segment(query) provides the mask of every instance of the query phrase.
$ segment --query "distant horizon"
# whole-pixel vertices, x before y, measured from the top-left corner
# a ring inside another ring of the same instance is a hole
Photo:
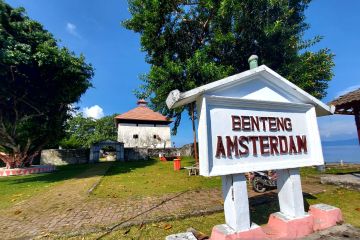
[[[350,138],[348,139],[332,140],[321,140],[321,141],[323,145],[331,146],[335,146],[352,145],[358,145],[360,148],[359,141],[357,138]]]

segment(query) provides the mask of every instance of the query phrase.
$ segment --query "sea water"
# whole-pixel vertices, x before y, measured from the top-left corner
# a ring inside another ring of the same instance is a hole
[[[338,164],[341,160],[345,163],[360,163],[360,145],[343,145],[339,146],[323,146],[323,153],[325,162],[329,163],[333,163],[337,162]]]

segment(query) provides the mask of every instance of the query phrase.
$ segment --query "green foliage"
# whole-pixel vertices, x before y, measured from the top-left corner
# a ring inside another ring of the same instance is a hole
[[[64,148],[87,148],[91,146],[91,144],[106,140],[110,140],[117,141],[117,130],[115,125],[114,118],[117,114],[106,116],[97,120],[92,118],[86,118],[80,113],[73,117],[68,120],[65,127],[66,131],[66,137],[60,141],[60,145]]]
[[[150,97],[153,109],[175,118],[174,134],[181,119],[181,113],[185,108],[168,110],[165,104],[165,100],[169,92],[174,89],[185,91],[193,88],[248,69],[248,57],[252,54],[257,54],[261,64],[265,64],[290,80],[314,96],[320,98],[325,97],[328,84],[333,75],[333,55],[329,49],[321,49],[315,53],[308,49],[320,41],[321,37],[317,36],[309,40],[302,40],[304,33],[309,27],[305,20],[304,11],[312,0],[244,0],[240,1],[218,0],[129,0],[129,7],[132,17],[122,23],[125,27],[141,35],[142,50],[147,53],[146,61],[151,65],[150,72],[142,77],[144,83],[136,94],[142,98]]]
[[[64,123],[69,116],[71,104],[78,101],[80,97],[91,85],[90,80],[93,75],[93,67],[86,63],[83,56],[77,57],[65,47],[59,47],[52,34],[45,30],[41,24],[30,19],[25,13],[24,8],[14,8],[0,0],[0,133],[0,148],[9,154],[0,156],[3,161],[7,162],[8,167],[20,166],[30,163],[33,157],[46,145],[58,141],[62,136]]]

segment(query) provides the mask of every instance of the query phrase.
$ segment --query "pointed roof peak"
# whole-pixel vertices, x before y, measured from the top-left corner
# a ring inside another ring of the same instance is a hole
[[[143,99],[139,99],[137,102],[137,105],[140,106],[147,106],[148,102],[147,101]]]
[[[161,114],[152,110],[147,105],[148,102],[143,99],[141,99],[136,102],[138,106],[133,109],[126,112],[115,117],[116,120],[121,120],[124,122],[128,121],[126,120],[132,121],[136,121],[157,122],[161,122],[170,123],[173,121],[172,120]]]
[[[196,101],[196,98],[202,95],[213,92],[217,89],[238,85],[254,79],[258,76],[263,78],[277,86],[282,89],[296,98],[300,99],[302,103],[306,103],[314,105],[318,116],[329,115],[333,113],[333,109],[324,103],[312,96],[271,69],[264,65],[260,66],[225,78],[224,78],[193,89],[185,92],[181,92],[177,89],[170,92],[166,100],[166,103],[169,109],[172,109]]]

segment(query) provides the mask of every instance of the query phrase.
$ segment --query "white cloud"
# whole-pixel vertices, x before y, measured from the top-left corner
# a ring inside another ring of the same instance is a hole
[[[357,132],[355,124],[354,116],[335,115],[331,116],[330,116],[318,118],[318,122],[320,134],[322,139],[325,140],[342,140],[356,138],[357,136]]]
[[[78,110],[77,106],[73,103],[74,104],[70,104],[68,105],[69,109],[68,113],[72,116],[74,117],[79,111]]]
[[[75,24],[68,22],[66,25],[66,31],[72,35],[80,38],[81,37],[79,33],[77,31],[77,26]]]
[[[104,116],[104,114],[103,110],[100,106],[96,105],[95,105],[91,107],[87,107],[83,108],[84,117],[91,117],[95,119],[98,119]]]
[[[359,83],[358,85],[354,85],[349,87],[344,90],[337,92],[335,98],[337,98],[349,92],[354,91],[360,88],[360,87]]]

